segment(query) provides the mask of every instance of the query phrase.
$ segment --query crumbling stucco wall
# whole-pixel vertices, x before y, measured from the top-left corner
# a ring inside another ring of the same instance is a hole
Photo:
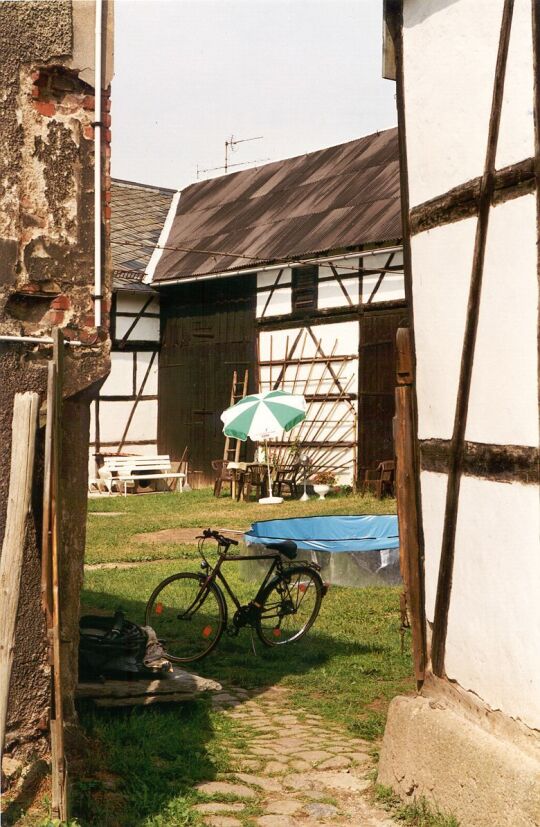
[[[72,5],[71,0],[26,0],[0,3],[0,293],[0,334],[49,336],[54,325],[62,328],[66,338],[83,344],[66,348],[65,358],[63,487],[66,493],[63,521],[64,547],[61,551],[62,634],[67,716],[73,716],[72,692],[75,680],[80,586],[82,581],[86,509],[86,483],[90,400],[109,371],[108,311],[110,294],[107,243],[104,252],[103,327],[95,328],[93,303],[94,191],[94,103],[93,74],[85,54],[85,78],[80,77],[75,42],[81,42],[82,10],[88,17],[90,2]],[[49,698],[48,671],[43,620],[39,601],[42,439],[37,454],[32,514],[28,526],[21,598],[17,622],[16,653],[10,695],[7,749],[22,752],[31,744],[41,750],[47,747],[41,735],[46,730]],[[45,397],[47,365],[52,349],[47,345],[0,343],[0,465],[9,468],[13,395],[19,390],[35,390]],[[110,97],[106,92],[101,120],[104,124],[104,237],[107,241],[110,138]],[[3,538],[9,479],[0,474],[0,542]],[[104,36],[105,53],[110,55],[110,37]],[[112,9],[108,2],[105,20]]]

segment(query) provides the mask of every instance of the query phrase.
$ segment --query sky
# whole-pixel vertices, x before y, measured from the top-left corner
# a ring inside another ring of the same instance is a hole
[[[116,178],[179,189],[197,180],[197,171],[224,165],[224,141],[264,136],[259,140],[236,145],[228,163],[283,159],[337,144],[396,125],[395,83],[381,78],[382,0],[115,0],[115,71],[112,90],[112,174]],[[199,180],[224,172],[199,173]],[[248,164],[230,170],[247,168]]]

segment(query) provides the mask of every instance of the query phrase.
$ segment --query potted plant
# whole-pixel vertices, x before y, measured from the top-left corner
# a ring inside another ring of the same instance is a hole
[[[312,482],[315,493],[319,494],[319,499],[324,500],[326,495],[329,491],[331,486],[336,485],[336,479],[333,473],[329,471],[321,471],[312,478]]]

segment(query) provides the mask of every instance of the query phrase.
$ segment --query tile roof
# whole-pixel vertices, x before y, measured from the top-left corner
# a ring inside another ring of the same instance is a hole
[[[259,167],[195,183],[182,191],[177,211],[166,245],[182,249],[164,249],[154,275],[154,282],[242,269],[264,263],[277,262],[360,246],[400,241],[402,235],[400,215],[398,142],[397,129],[391,129],[343,144]]]
[[[166,219],[175,190],[152,186],[112,178],[111,185],[111,245],[114,289],[148,290],[148,286],[141,284],[147,266]]]

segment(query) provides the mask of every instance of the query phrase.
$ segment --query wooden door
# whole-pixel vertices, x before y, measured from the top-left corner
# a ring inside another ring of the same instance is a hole
[[[395,344],[397,328],[407,320],[407,309],[393,309],[384,311],[372,311],[364,313],[360,321],[358,421],[358,451],[359,479],[363,476],[362,468],[371,467],[378,461],[394,458],[394,447],[392,425],[395,404],[394,400],[396,348]]]
[[[207,484],[213,481],[212,460],[222,457],[224,440],[220,415],[229,404],[233,371],[243,372],[247,366],[250,371],[251,389],[255,389],[256,344],[255,333],[255,276],[246,275],[218,281],[211,280],[162,290],[162,343],[159,372],[158,440],[160,452],[169,453],[173,459],[179,459],[187,445],[192,468],[203,472],[202,481]]]

